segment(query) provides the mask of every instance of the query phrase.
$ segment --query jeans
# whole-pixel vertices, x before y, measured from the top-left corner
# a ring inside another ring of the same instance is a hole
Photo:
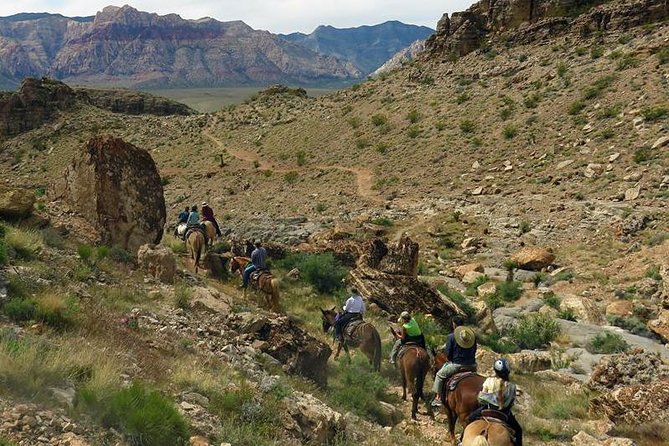
[[[391,362],[395,363],[402,346],[408,343],[412,343],[420,346],[425,349],[426,348],[424,336],[422,334],[414,337],[409,336],[405,339],[404,343],[400,338],[396,340],[391,351],[390,358]]]
[[[255,265],[251,263],[245,269],[243,273],[243,282],[242,286],[245,288],[247,287],[252,273],[257,269]]]
[[[451,363],[445,363],[442,367],[437,373],[434,381],[433,390],[438,397],[442,394],[443,386],[446,380],[451,376],[458,372],[463,366],[459,364]]]
[[[361,319],[362,315],[359,313],[349,313],[347,312],[342,315],[339,318],[335,323],[335,337],[341,341],[343,341],[343,330],[346,325],[351,321],[357,319]]]

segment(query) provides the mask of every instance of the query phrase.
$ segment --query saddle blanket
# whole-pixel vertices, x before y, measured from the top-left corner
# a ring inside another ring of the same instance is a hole
[[[456,373],[449,378],[447,385],[448,390],[451,391],[455,390],[460,381],[468,377],[472,376],[476,376],[476,372],[474,368],[470,370],[462,370]]]
[[[365,322],[361,319],[356,319],[351,321],[345,326],[344,333],[345,338],[347,338],[351,340],[357,340],[356,332],[358,327]]]

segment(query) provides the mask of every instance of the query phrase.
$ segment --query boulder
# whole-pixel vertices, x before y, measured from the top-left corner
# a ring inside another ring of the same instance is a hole
[[[563,310],[568,308],[572,310],[576,317],[577,321],[587,322],[593,324],[601,324],[604,320],[600,311],[592,300],[589,298],[581,296],[569,295],[563,295],[560,306]]]
[[[583,431],[581,431],[572,437],[572,444],[576,446],[637,446],[637,443],[630,439],[619,437],[609,437],[607,436],[603,439],[599,439]]]
[[[298,326],[296,322],[286,316],[273,315],[269,316],[247,313],[231,314],[228,321],[228,329],[235,333],[241,333],[246,341],[250,342],[259,341],[265,341],[259,344],[259,349],[273,358],[283,365],[284,371],[291,374],[298,374],[312,380],[318,385],[327,386],[327,361],[332,352],[328,345],[314,337]]]
[[[210,445],[209,441],[205,438],[201,436],[191,436],[189,440],[189,446],[210,446]]]
[[[627,201],[631,201],[636,200],[639,196],[641,191],[641,187],[637,185],[637,186],[627,189],[624,194],[624,200]]]
[[[36,200],[35,195],[33,190],[22,188],[16,188],[5,186],[0,183],[0,218],[11,220],[24,218],[29,216],[32,212],[34,204]]]
[[[647,327],[661,338],[664,343],[669,343],[669,310],[663,308],[659,313],[658,318],[647,323]]]
[[[424,282],[418,280],[413,267],[418,257],[418,245],[406,237],[404,237],[388,248],[383,241],[377,239],[368,246],[367,252],[361,255],[356,268],[350,272],[350,280],[369,301],[376,304],[383,310],[391,314],[399,314],[408,308],[413,311],[431,315],[444,326],[450,326],[454,314],[463,315],[462,311],[449,299]]]
[[[211,251],[207,251],[204,256],[203,263],[204,266],[208,271],[209,276],[213,278],[220,279],[225,279],[228,275],[228,266],[229,256]]]
[[[463,279],[466,274],[472,272],[484,273],[484,266],[479,263],[471,263],[463,265],[457,267],[453,270],[455,274],[459,279]]]
[[[284,422],[284,427],[305,443],[312,444],[331,444],[346,428],[346,423],[345,418],[340,413],[335,411],[318,399],[310,394],[295,391],[283,400],[291,420]]]
[[[467,284],[471,284],[482,278],[486,276],[484,273],[482,273],[475,271],[470,271],[463,276],[462,281],[463,283]]]
[[[134,255],[141,245],[148,243],[158,243],[162,237],[166,216],[165,202],[160,178],[155,164],[148,152],[120,139],[111,137],[97,137],[89,141],[66,170],[64,177],[53,186],[55,198],[61,199],[93,225],[99,234],[100,242],[107,245],[119,246]]]
[[[669,380],[657,381],[647,384],[640,384],[622,387],[591,400],[590,409],[595,416],[603,415],[616,424],[628,424],[634,426],[648,422],[669,423],[669,415]]]
[[[606,316],[625,317],[629,317],[633,315],[634,310],[634,306],[632,302],[628,300],[618,300],[614,301],[607,305],[606,310]]]
[[[495,294],[497,285],[493,282],[487,282],[477,287],[477,292],[478,296],[482,298],[485,297]]]
[[[653,150],[669,145],[669,136],[664,136],[662,137],[661,137],[655,141],[651,148]]]
[[[233,303],[231,297],[223,294],[213,287],[208,287],[196,286],[191,288],[191,300],[194,305],[200,304],[217,313],[225,315],[230,313]]]
[[[176,259],[172,251],[168,248],[162,245],[157,245],[145,244],[140,247],[137,254],[139,265],[152,276],[164,283],[173,284],[176,273]]]
[[[537,270],[541,270],[551,265],[555,259],[554,254],[545,248],[537,247],[525,247],[511,256],[510,260],[516,263],[520,269]]]
[[[552,357],[550,352],[534,350],[522,350],[521,352],[508,355],[508,359],[513,370],[517,372],[526,374],[533,373],[537,371],[550,369],[552,364]]]
[[[587,383],[587,386],[592,389],[601,391],[614,389],[623,386],[646,384],[659,380],[665,379],[669,379],[669,368],[658,355],[646,352],[640,349],[631,352],[606,356],[602,358],[593,370]]]

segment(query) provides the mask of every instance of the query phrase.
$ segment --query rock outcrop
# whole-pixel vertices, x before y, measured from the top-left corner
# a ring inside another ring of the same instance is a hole
[[[643,350],[637,350],[630,353],[626,353],[608,356],[604,356],[594,369],[587,383],[588,387],[601,391],[615,389],[624,386],[644,384],[648,384],[654,381],[665,379],[669,379],[669,366],[664,363],[658,355],[642,351]]]
[[[345,431],[346,427],[346,420],[341,414],[333,410],[315,397],[311,395],[300,392],[292,392],[290,396],[286,397],[283,401],[291,418],[289,423],[284,424],[286,428],[291,431],[299,438],[310,444],[329,444],[339,435]]]
[[[134,254],[142,244],[157,243],[161,240],[166,217],[166,212],[162,186],[156,166],[148,152],[120,139],[111,137],[99,137],[90,140],[75,158],[62,179],[54,185],[54,198],[60,199],[81,215],[98,231],[99,241],[104,244],[118,246]]]
[[[96,107],[110,111],[114,113],[119,113],[131,115],[156,115],[160,116],[175,115],[191,115],[196,113],[195,111],[184,104],[162,97],[156,96],[146,93],[128,90],[105,90],[85,88],[77,88],[75,91],[78,99]]]
[[[35,201],[36,201],[34,191],[27,189],[20,189],[8,187],[0,184],[0,218],[11,220],[24,218],[29,216],[32,212]]]
[[[403,65],[413,60],[425,50],[425,40],[417,40],[407,47],[403,49],[394,55],[381,66],[369,76],[374,77],[399,69]]]
[[[658,318],[650,321],[647,324],[648,328],[662,339],[662,342],[669,343],[669,310],[663,308],[659,313]]]
[[[605,1],[597,0],[481,0],[465,11],[454,13],[449,17],[446,13],[437,25],[437,31],[426,42],[426,57],[441,57],[452,54],[461,56],[480,48],[485,41],[500,33],[507,33],[507,41],[515,43],[528,43],[567,32],[585,35],[598,31],[623,30],[649,23],[659,21],[669,16],[669,7],[664,0]]]
[[[152,276],[164,283],[174,283],[174,279],[176,274],[176,259],[172,251],[168,248],[162,245],[155,245],[145,244],[140,247],[137,253],[139,265]]]
[[[598,397],[591,401],[591,411],[595,414],[605,416],[614,423],[624,423],[634,425],[649,422],[665,423],[669,422],[669,384],[669,380],[659,381],[648,384],[642,384],[623,387]]]
[[[76,101],[74,92],[70,87],[60,82],[46,78],[40,79],[28,78],[23,81],[17,93],[0,93],[0,137],[15,135],[39,127],[50,119],[60,110],[70,109]]]
[[[360,256],[356,268],[350,272],[352,282],[369,301],[374,303],[387,312],[398,315],[409,308],[413,311],[431,315],[445,326],[450,326],[454,314],[462,314],[461,310],[451,301],[417,278],[417,271],[419,245],[404,235],[397,243],[388,246],[380,240],[375,240],[369,245],[366,253]]]

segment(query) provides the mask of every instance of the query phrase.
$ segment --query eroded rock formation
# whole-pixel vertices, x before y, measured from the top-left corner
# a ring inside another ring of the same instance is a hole
[[[111,137],[99,137],[90,140],[80,152],[66,171],[64,177],[54,185],[54,198],[61,199],[96,228],[101,243],[118,246],[134,254],[142,244],[157,243],[161,240],[166,217],[166,212],[162,186],[156,166],[148,152],[120,139]]]
[[[450,326],[453,316],[462,313],[455,304],[440,294],[429,285],[418,280],[417,273],[419,246],[408,237],[404,235],[398,242],[389,246],[380,240],[375,240],[369,244],[366,253],[359,258],[356,268],[350,272],[352,282],[369,301],[375,303],[382,309],[392,314],[398,315],[405,310],[427,314],[432,314],[434,318],[445,326]]]

